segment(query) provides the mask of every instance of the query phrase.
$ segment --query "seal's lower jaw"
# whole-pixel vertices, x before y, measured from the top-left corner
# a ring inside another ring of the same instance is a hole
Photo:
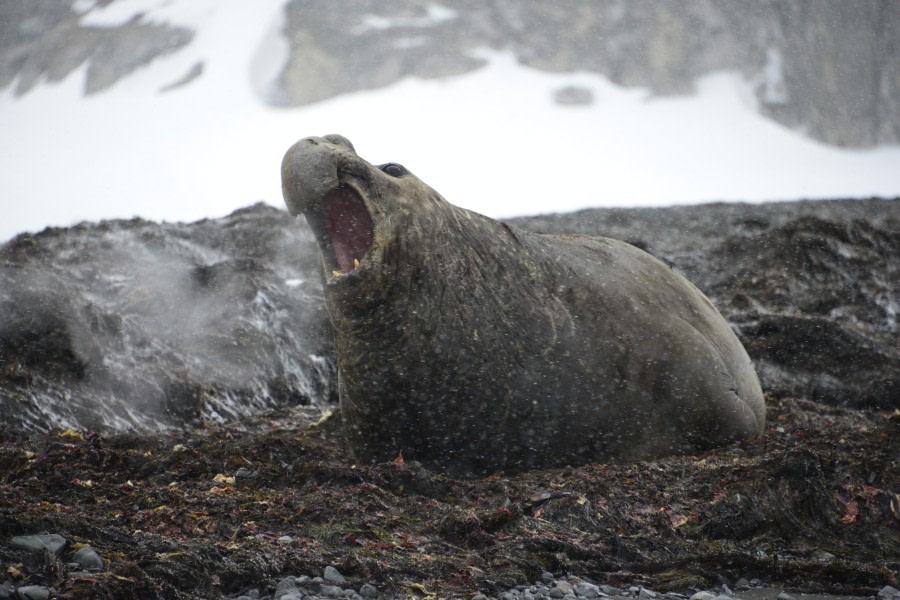
[[[327,192],[318,204],[305,212],[306,216],[316,235],[326,265],[326,271],[330,270],[334,278],[345,276],[358,268],[371,247],[374,233],[373,223],[367,208],[358,193],[350,187],[341,186]]]

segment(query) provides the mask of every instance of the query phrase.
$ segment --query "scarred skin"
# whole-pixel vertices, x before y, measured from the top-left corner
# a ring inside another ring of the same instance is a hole
[[[700,291],[667,265],[635,247],[613,239],[532,234],[452,205],[400,165],[373,166],[357,156],[348,139],[336,135],[300,140],[286,152],[282,165],[283,194],[290,213],[306,215],[319,241],[323,279],[337,352],[341,409],[348,439],[358,461],[382,462],[398,455],[459,477],[607,461],[634,461],[710,448],[757,435],[763,429],[765,410],[759,382],[749,357],[727,323]],[[335,199],[363,205],[352,218]],[[341,223],[351,223],[354,234],[340,233]],[[354,242],[340,242],[340,235],[351,236]]]

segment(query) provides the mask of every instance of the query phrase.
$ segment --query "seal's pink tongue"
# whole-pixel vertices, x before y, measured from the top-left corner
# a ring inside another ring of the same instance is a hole
[[[326,228],[339,266],[344,274],[355,270],[354,259],[361,260],[367,252],[372,242],[373,232],[372,222],[367,210],[355,192],[348,188],[338,188],[326,193],[321,205],[325,219]]]

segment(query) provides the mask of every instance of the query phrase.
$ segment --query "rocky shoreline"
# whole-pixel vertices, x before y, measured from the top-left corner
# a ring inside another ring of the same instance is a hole
[[[525,598],[610,597],[639,599],[774,600],[782,592],[800,600],[823,594],[892,600],[900,569],[900,413],[896,338],[900,268],[900,201],[875,199],[633,210],[609,209],[515,220],[526,229],[610,235],[636,243],[681,270],[710,296],[739,334],[761,372],[769,415],[762,438],[700,454],[632,464],[602,464],[457,481],[413,463],[357,464],[346,448],[334,404],[330,354],[308,231],[280,211],[259,205],[216,220],[183,225],[120,220],[20,235],[0,248],[0,597],[111,598]],[[177,306],[201,306],[206,311],[171,316],[182,327],[203,315],[204,344],[191,344],[155,330]],[[66,542],[48,548],[22,545],[36,535],[56,535]],[[313,353],[322,359],[272,366],[272,358]],[[149,380],[163,392],[154,402],[136,402]],[[104,421],[110,397],[131,420]],[[220,358],[243,376],[214,380]],[[228,352],[231,339],[242,339],[249,351]]]

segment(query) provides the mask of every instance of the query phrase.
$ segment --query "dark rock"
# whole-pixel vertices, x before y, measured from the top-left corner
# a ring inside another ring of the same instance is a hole
[[[877,600],[900,600],[900,590],[888,585],[883,587],[876,595]]]
[[[666,4],[651,2],[601,2],[577,7],[537,1],[496,4],[471,0],[453,3],[453,10],[409,1],[387,4],[370,0],[354,0],[351,13],[362,16],[349,28],[343,11],[334,11],[329,0],[295,0],[286,5],[286,30],[291,54],[269,98],[275,104],[302,105],[358,90],[383,87],[409,76],[429,78],[455,75],[479,68],[485,62],[472,57],[471,49],[485,47],[511,51],[522,64],[554,73],[575,71],[599,73],[622,85],[644,87],[657,94],[691,94],[699,77],[720,70],[739,71],[752,84],[762,112],[787,126],[802,128],[815,138],[837,145],[862,146],[900,142],[900,122],[885,116],[900,114],[896,60],[891,62],[889,49],[898,45],[900,5],[890,0],[869,0],[851,4],[838,0],[825,0],[815,5],[727,1]]]
[[[273,597],[277,600],[281,599],[292,600],[296,597],[297,598],[302,597],[302,594],[296,585],[294,577],[286,577],[277,584]]]
[[[336,598],[342,597],[344,594],[344,590],[340,586],[334,585],[322,585],[318,593],[327,597]]]
[[[377,588],[369,583],[366,583],[361,586],[359,591],[359,595],[365,598],[377,598]]]
[[[50,596],[50,591],[47,587],[34,585],[17,587],[16,593],[19,600],[47,600]]]
[[[11,543],[12,547],[33,552],[39,552],[45,549],[54,555],[59,557],[68,545],[68,541],[58,534],[45,534],[40,535],[16,536],[12,538]]]
[[[321,293],[315,246],[311,234],[284,213],[258,204],[221,219],[187,224],[154,224],[139,220],[84,224],[68,229],[50,229],[36,235],[22,235],[0,247],[0,391],[0,421],[45,430],[50,424],[81,429],[152,429],[208,420],[233,419],[278,407],[333,401],[333,350]]]
[[[81,568],[90,571],[102,571],[104,568],[104,560],[91,547],[85,546],[78,550],[73,557],[73,562],[77,563]]]
[[[43,3],[42,10],[36,10],[33,3],[5,2],[0,7],[0,89],[16,80],[15,94],[20,97],[42,81],[58,82],[87,63],[84,90],[86,95],[104,90],[135,70],[188,44],[193,39],[193,32],[187,29],[152,23],[141,23],[141,14],[118,26],[87,26],[80,24],[83,15],[70,8],[67,3]]]
[[[323,576],[324,580],[336,584],[341,584],[346,583],[346,579],[344,577],[337,569],[332,566],[327,566],[324,571],[324,575]]]
[[[569,106],[586,106],[592,104],[594,99],[592,91],[588,88],[577,86],[566,86],[555,91],[553,95],[554,100],[557,104]]]

